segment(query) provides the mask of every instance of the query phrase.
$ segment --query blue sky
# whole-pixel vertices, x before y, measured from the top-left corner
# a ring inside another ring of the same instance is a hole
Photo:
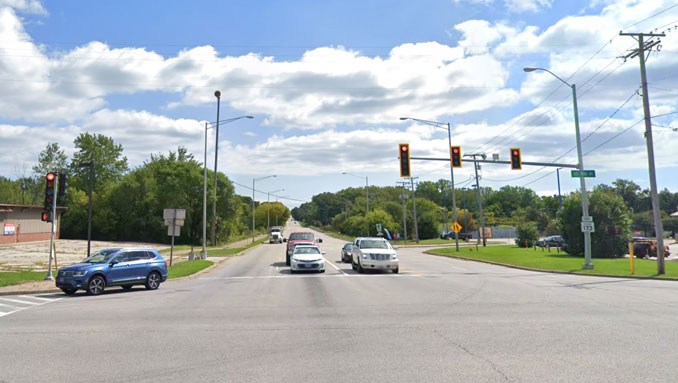
[[[36,162],[37,154],[50,142],[57,142],[71,154],[73,138],[83,131],[105,134],[122,143],[131,166],[138,166],[153,153],[175,150],[180,144],[202,159],[204,122],[216,120],[215,89],[222,90],[221,118],[252,114],[256,119],[239,121],[220,127],[219,168],[239,185],[251,185],[253,177],[277,175],[256,185],[263,192],[284,188],[282,201],[292,207],[322,192],[363,185],[364,179],[340,174],[344,171],[369,177],[370,185],[394,185],[398,181],[397,142],[410,142],[413,155],[444,157],[448,147],[446,130],[398,120],[404,116],[452,123],[453,143],[461,145],[463,152],[481,151],[507,158],[509,147],[521,147],[525,161],[574,163],[577,152],[565,153],[575,144],[570,92],[545,73],[524,74],[523,66],[543,66],[578,85],[582,136],[592,135],[584,144],[586,167],[598,171],[594,183],[609,183],[618,178],[632,179],[644,187],[648,186],[647,161],[641,123],[616,137],[643,116],[639,95],[633,96],[640,82],[637,60],[616,59],[635,43],[630,37],[617,37],[619,31],[667,30],[660,53],[649,56],[648,67],[652,114],[669,114],[652,121],[658,125],[655,134],[659,187],[678,191],[678,170],[675,153],[678,142],[676,111],[678,48],[678,7],[670,0],[619,1],[481,0],[407,1],[148,1],[0,0],[0,68],[4,73],[0,101],[1,174],[14,179]],[[543,195],[557,192],[555,170],[525,167],[520,173],[497,164],[483,166],[481,184],[497,188],[506,184],[531,187]],[[413,173],[421,180],[448,179],[450,170],[442,162],[413,162]],[[578,189],[578,181],[561,172],[561,186],[565,192]],[[454,175],[461,187],[473,172],[469,162]],[[213,166],[214,136],[209,134],[208,165]],[[252,195],[246,187],[236,186],[239,194]]]

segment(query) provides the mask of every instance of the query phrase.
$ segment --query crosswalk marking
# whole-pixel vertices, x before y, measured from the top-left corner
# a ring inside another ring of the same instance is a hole
[[[0,317],[3,317],[13,313],[36,307],[60,300],[61,298],[48,298],[41,296],[22,295],[11,298],[0,296]],[[23,299],[16,299],[17,297]]]

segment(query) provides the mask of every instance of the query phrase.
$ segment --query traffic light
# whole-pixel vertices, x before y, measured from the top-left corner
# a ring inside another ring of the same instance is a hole
[[[65,173],[59,173],[58,180],[58,197],[63,197],[66,195],[67,185],[67,174]]]
[[[461,147],[459,146],[451,146],[450,151],[451,155],[452,167],[455,168],[461,168],[462,166],[462,160]]]
[[[56,174],[52,172],[48,172],[46,176],[46,183],[44,205],[45,210],[42,214],[42,220],[46,222],[52,222],[52,214],[53,206],[55,195],[55,190]]]
[[[52,212],[50,211],[43,211],[41,215],[41,220],[44,222],[52,222]]]
[[[400,171],[400,177],[411,177],[410,161],[409,144],[399,144],[399,149]]]
[[[520,148],[511,148],[510,151],[511,165],[511,169],[514,170],[522,170],[521,152]]]

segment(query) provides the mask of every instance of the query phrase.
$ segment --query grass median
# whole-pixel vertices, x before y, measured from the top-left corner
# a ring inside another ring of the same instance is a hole
[[[171,279],[188,276],[198,272],[212,265],[213,263],[212,261],[204,260],[192,260],[175,264],[169,268],[168,275],[168,279]]]
[[[235,255],[252,247],[262,243],[269,240],[265,237],[248,244],[244,247],[230,248],[225,248],[212,250],[208,250],[208,256],[214,256],[218,257],[229,256]]]
[[[597,274],[613,276],[631,276],[629,258],[594,258],[592,262],[595,268],[594,270],[582,270],[584,258],[569,255],[563,252],[558,253],[554,250],[548,251],[520,248],[516,246],[493,246],[478,249],[477,251],[473,248],[463,248],[457,253],[454,248],[434,249],[428,252],[436,255],[457,257],[466,259],[487,261],[506,265],[522,267],[544,271],[554,271],[581,274]],[[666,275],[657,275],[657,266],[655,260],[634,259],[635,271],[634,276],[645,277],[670,278],[678,278],[678,263],[666,262]]]
[[[31,271],[18,271],[14,272],[10,271],[11,272],[0,272],[0,287],[14,285],[26,282],[44,280],[48,272],[44,271],[37,272]]]

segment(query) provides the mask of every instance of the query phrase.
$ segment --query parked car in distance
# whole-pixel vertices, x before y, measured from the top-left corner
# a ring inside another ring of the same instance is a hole
[[[440,238],[443,239],[455,240],[455,232],[451,230],[442,230],[440,234]],[[458,239],[461,240],[467,241],[473,238],[471,233],[459,232],[457,235]]]
[[[318,246],[312,245],[296,245],[291,257],[290,272],[294,273],[298,271],[312,271],[325,272],[325,263],[323,255],[324,253],[320,250]]]
[[[342,262],[346,263],[350,262],[351,258],[351,254],[353,243],[351,242],[347,242],[343,247],[341,251],[341,258]]]
[[[290,266],[290,260],[295,246],[302,243],[305,244],[317,245],[322,242],[322,239],[318,238],[311,232],[294,232],[289,235],[289,238],[283,238],[283,242],[287,242],[286,249],[286,265]]]
[[[89,295],[97,295],[102,293],[107,286],[120,286],[124,289],[129,290],[135,285],[143,285],[150,290],[156,290],[162,282],[166,281],[168,274],[168,266],[166,260],[155,249],[143,248],[113,248],[101,250],[77,264],[70,265],[59,269],[56,279],[56,286],[69,296],[74,294],[80,289],[84,289]]]
[[[550,236],[540,240],[536,241],[535,246],[540,247],[563,247],[564,241],[561,235],[554,235],[554,236]]]
[[[352,256],[352,268],[362,274],[366,270],[390,270],[394,273],[399,273],[399,262],[397,257],[396,248],[392,247],[388,241],[382,238],[374,237],[359,237],[354,241],[351,252]]]
[[[640,237],[634,237],[633,240],[633,248],[634,256],[639,258],[646,257],[656,257],[658,248],[656,240]],[[669,247],[665,245],[664,248],[665,248],[664,252],[665,256],[670,255],[670,251]]]

